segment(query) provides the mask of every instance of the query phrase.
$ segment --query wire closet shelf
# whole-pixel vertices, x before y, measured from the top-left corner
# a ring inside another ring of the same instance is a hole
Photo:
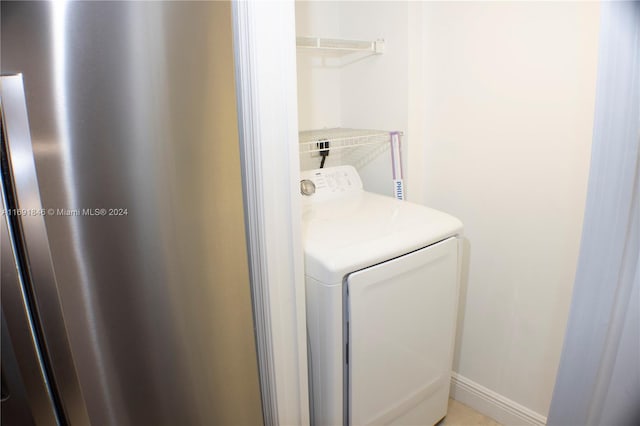
[[[329,141],[329,149],[334,150],[345,149],[377,144],[389,144],[391,141],[391,136],[394,132],[402,136],[402,132],[396,132],[379,130],[342,128],[328,128],[330,129],[313,130],[303,131],[299,132],[300,153],[316,153],[328,148],[322,143]]]
[[[358,52],[376,54],[380,54],[384,53],[385,43],[384,39],[370,40],[352,40],[332,38],[314,37],[296,37],[296,46],[301,49],[307,49],[321,51],[332,51],[338,53],[351,53]]]

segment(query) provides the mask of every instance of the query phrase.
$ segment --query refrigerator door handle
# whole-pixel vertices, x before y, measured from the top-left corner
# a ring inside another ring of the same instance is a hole
[[[7,239],[10,249],[3,247],[3,267],[7,255],[11,254],[17,275],[18,288],[5,278],[4,267],[2,278],[2,310],[14,342],[13,333],[25,332],[25,328],[15,331],[11,328],[14,321],[9,319],[10,307],[4,293],[20,292],[23,309],[22,315],[27,315],[32,341],[36,349],[44,380],[56,414],[58,424],[90,424],[70,349],[53,267],[38,184],[28,119],[22,74],[0,77],[0,106],[2,122],[2,172],[3,230],[7,230]]]

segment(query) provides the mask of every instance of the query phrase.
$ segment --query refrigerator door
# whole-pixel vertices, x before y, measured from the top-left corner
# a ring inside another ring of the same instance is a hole
[[[56,425],[57,417],[41,360],[41,356],[32,336],[33,323],[29,314],[11,241],[6,220],[7,216],[0,219],[0,273],[2,310],[1,339],[2,395],[1,403],[2,426]],[[3,212],[7,212],[3,201]],[[9,334],[9,327],[14,332]]]
[[[3,402],[10,414],[8,419],[3,413],[3,425],[29,423],[29,419],[37,424],[55,424],[70,419],[80,423],[88,421],[70,353],[57,291],[39,193],[31,143],[23,84],[21,75],[0,77],[1,146],[0,155],[2,200],[1,271],[1,287],[3,339],[2,358],[3,377],[7,378],[7,399]],[[55,363],[55,374],[51,368]],[[18,405],[22,414],[18,414]]]
[[[51,278],[32,277],[33,307],[43,333],[41,345],[50,369],[63,420],[73,424],[148,425],[262,424],[262,415],[245,242],[241,177],[237,130],[230,2],[1,2],[0,7],[1,74],[22,74],[33,155],[11,155],[11,168],[17,177],[30,160],[35,166],[37,190],[20,191],[16,178],[17,204],[20,208],[38,200],[45,212],[21,217],[28,259],[50,257]],[[28,223],[42,222],[46,244],[29,244],[35,235]],[[59,312],[62,323],[52,313]]]

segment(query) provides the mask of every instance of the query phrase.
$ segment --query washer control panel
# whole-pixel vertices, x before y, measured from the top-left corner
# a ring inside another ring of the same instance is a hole
[[[304,198],[310,197],[314,199],[321,199],[330,198],[333,196],[354,191],[361,191],[363,187],[362,182],[358,173],[353,166],[347,165],[311,170],[301,172],[300,190]]]

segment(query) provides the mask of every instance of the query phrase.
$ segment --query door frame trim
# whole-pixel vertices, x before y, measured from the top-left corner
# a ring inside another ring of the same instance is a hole
[[[263,2],[251,0],[242,2],[232,2],[232,9],[238,117],[247,245],[264,420],[265,425],[292,424],[300,425],[309,424],[309,409],[304,271],[302,251],[300,205],[297,188],[299,177],[299,151],[298,146],[295,27],[294,2]]]

